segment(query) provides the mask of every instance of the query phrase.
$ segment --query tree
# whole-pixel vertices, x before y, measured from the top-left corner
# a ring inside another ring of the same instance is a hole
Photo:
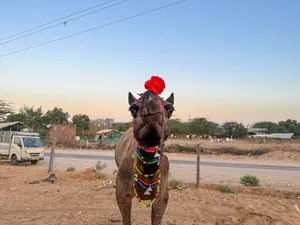
[[[46,126],[47,124],[45,120],[44,115],[42,108],[43,107],[34,108],[34,106],[28,106],[24,105],[24,106],[20,108],[18,113],[13,113],[8,116],[7,115],[6,121],[9,122],[19,121],[30,127],[33,127],[35,132],[36,132],[40,133],[41,137],[45,137],[47,135],[47,131]]]
[[[2,100],[0,100],[0,122],[3,122],[6,118],[6,117],[12,113],[13,113],[13,109],[11,105],[11,103],[8,103]]]
[[[194,133],[195,134],[204,135],[208,134],[210,135],[214,135],[217,128],[218,128],[218,124],[214,122],[209,121],[205,118],[201,117],[192,119],[189,124],[189,128],[190,132]]]
[[[284,121],[280,121],[278,124],[278,130],[280,130],[280,132],[284,133],[288,132],[293,133],[296,135],[300,135],[300,123],[295,120],[287,119],[289,120]]]
[[[68,123],[68,119],[70,116],[68,112],[64,112],[63,109],[55,107],[53,110],[48,110],[45,114],[44,119],[47,124],[64,124]]]
[[[117,130],[122,132],[126,132],[131,126],[131,122],[127,122],[123,123],[119,122],[121,123],[115,123],[113,124],[113,128]]]
[[[278,130],[278,124],[274,122],[266,121],[259,121],[261,122],[256,122],[253,126],[253,128],[264,128],[268,129],[268,133],[277,132],[276,130]]]
[[[78,115],[74,115],[72,118],[73,123],[76,124],[78,134],[83,134],[84,132],[89,130],[89,126],[90,120],[89,116],[82,114],[76,114]]]
[[[258,122],[253,125],[254,128],[266,128],[268,129],[268,133],[289,133],[287,132],[293,133],[297,136],[300,135],[300,123],[296,121],[298,120],[287,119],[286,121],[281,121],[277,123],[272,122],[268,121],[264,121]]]
[[[234,138],[242,138],[246,136],[247,134],[247,130],[242,123],[235,122],[231,121],[232,122],[225,122],[222,126],[225,131],[227,136],[230,137],[232,136]]]
[[[185,134],[189,133],[189,124],[183,122],[178,119],[170,119],[169,121],[170,133],[175,134]]]
[[[24,105],[24,106],[20,108],[18,113],[13,113],[8,116],[7,115],[6,121],[9,122],[19,121],[24,123],[28,126],[31,126],[32,124],[36,125],[43,124],[43,114],[42,107],[39,107],[35,109],[34,106],[29,107],[29,106]]]

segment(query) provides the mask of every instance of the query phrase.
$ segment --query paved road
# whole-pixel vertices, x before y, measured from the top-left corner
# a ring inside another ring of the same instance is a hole
[[[211,162],[201,161],[201,166],[223,167],[230,168],[252,169],[263,170],[284,171],[299,171],[300,173],[300,167],[292,166],[283,166],[269,165],[249,164],[231,163],[215,162]],[[57,153],[56,152],[55,157],[59,158],[80,159],[101,160],[113,161],[114,157],[112,156],[100,155],[101,154],[93,155],[74,154],[72,153]],[[188,160],[169,160],[171,164],[184,165],[196,165],[196,161]],[[49,152],[45,152],[45,157],[49,157],[50,153]]]

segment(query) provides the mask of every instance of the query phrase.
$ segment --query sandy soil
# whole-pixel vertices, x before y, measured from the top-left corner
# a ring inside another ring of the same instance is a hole
[[[114,195],[115,189],[105,181],[96,179],[93,172],[79,173],[56,172],[59,181],[55,184],[46,183],[34,184],[29,184],[25,182],[46,177],[45,169],[43,165],[14,167],[0,163],[0,224],[7,225],[31,224],[40,225],[88,224],[121,225],[120,216]],[[300,224],[300,214],[293,205],[297,204],[300,208],[300,193],[258,188],[234,188],[235,194],[226,194],[215,191],[215,185],[204,185],[200,189],[189,188],[182,190],[170,190],[170,201],[164,218],[163,225],[194,225],[198,224],[209,225],[251,225],[255,224],[266,225],[295,225]],[[150,224],[150,210],[141,208],[134,198],[133,203],[133,224]]]

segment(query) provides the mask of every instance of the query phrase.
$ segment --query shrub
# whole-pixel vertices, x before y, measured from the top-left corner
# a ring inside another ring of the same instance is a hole
[[[97,172],[96,170],[96,176],[95,174],[96,178],[101,179],[105,179],[106,178],[106,174],[98,170]]]
[[[176,189],[181,186],[182,186],[182,183],[179,181],[173,178],[173,180],[172,178],[169,182],[169,188],[172,189]]]
[[[100,171],[106,168],[107,166],[107,164],[105,163],[100,162],[102,161],[97,161],[97,165],[96,163],[95,168],[96,171]]]
[[[75,171],[75,167],[70,166],[72,167],[67,168],[67,172],[74,172]]]
[[[95,166],[96,178],[100,179],[104,179],[106,178],[106,174],[101,171],[107,167],[107,164],[105,163],[103,163],[100,161],[99,160]]]
[[[232,191],[230,187],[226,185],[221,185],[217,187],[217,190],[223,193],[232,193]]]
[[[240,178],[240,183],[245,186],[249,186],[253,187],[255,186],[259,186],[260,181],[259,178],[253,175],[246,175]]]

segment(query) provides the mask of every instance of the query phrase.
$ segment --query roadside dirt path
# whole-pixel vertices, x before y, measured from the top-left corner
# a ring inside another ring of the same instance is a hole
[[[54,184],[46,183],[30,184],[26,182],[47,177],[44,166],[20,166],[16,167],[0,164],[0,225],[70,225],[74,224],[79,225],[121,225],[121,219],[115,199],[115,189],[105,181],[94,178],[94,174],[86,173],[77,173],[57,172],[58,182]],[[277,191],[276,195],[272,193],[273,189],[250,189],[240,190],[235,194],[226,194],[215,191],[213,187],[203,185],[200,189],[189,188],[182,190],[170,190],[170,201],[162,225],[241,225],[251,225],[255,224],[266,225],[300,225],[300,215],[293,206],[297,204],[300,208],[300,192],[285,192]],[[132,220],[134,225],[150,225],[150,210],[142,208],[133,198]]]

